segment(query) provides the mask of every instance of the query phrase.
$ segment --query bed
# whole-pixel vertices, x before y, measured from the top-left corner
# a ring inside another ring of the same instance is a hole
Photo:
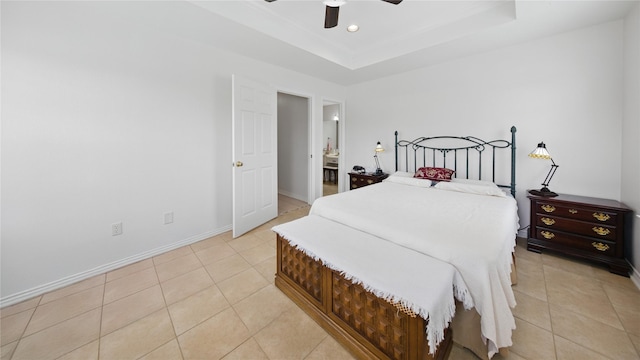
[[[483,141],[475,137],[422,137],[411,141],[399,140],[396,132],[396,172],[382,183],[315,200],[308,217],[274,227],[277,236],[277,270],[275,284],[346,347],[359,358],[446,359],[452,343],[452,329],[459,327],[463,332],[475,328],[460,341],[482,358],[489,358],[501,349],[511,346],[511,331],[516,327],[511,310],[516,305],[510,283],[518,221],[515,196],[515,128],[511,128],[511,140]],[[443,168],[451,178],[449,181],[434,181],[434,178],[416,179],[413,176],[435,169],[437,180],[441,180]],[[506,161],[510,166],[498,166]],[[506,149],[506,156],[499,152]]]

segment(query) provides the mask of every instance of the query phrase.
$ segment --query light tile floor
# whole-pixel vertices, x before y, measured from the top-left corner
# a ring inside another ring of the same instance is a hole
[[[324,182],[323,185],[323,196],[331,195],[333,194],[337,194],[338,192],[338,185],[331,182]]]
[[[306,202],[290,197],[286,196],[282,194],[278,194],[278,215],[282,215],[288,212],[302,208],[308,206]]]
[[[306,215],[309,209],[305,207],[293,210],[237,239],[226,233],[86,280],[1,310],[1,359],[348,359],[352,358],[339,344],[274,286],[275,256],[275,238],[270,227]],[[551,255],[528,252],[520,240],[517,250],[519,283],[514,288],[518,304],[514,311],[517,324],[509,359],[639,359],[640,339],[640,292],[629,279],[611,274],[599,267]],[[449,359],[476,359],[472,353],[455,345]]]

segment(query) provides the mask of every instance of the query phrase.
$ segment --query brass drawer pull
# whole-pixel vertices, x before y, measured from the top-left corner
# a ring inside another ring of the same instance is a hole
[[[595,243],[597,242],[592,242],[592,246],[598,250],[601,251],[605,251],[609,249],[609,247],[607,244],[599,243],[601,242]]]
[[[578,211],[574,209],[569,209],[568,211],[572,214],[576,214]]]
[[[610,232],[610,230],[602,227],[593,227],[592,230],[599,235],[604,236],[608,235]]]
[[[547,231],[542,231],[541,234],[544,238],[549,239],[551,239],[555,237],[555,234],[551,232]]]
[[[550,205],[542,205],[541,208],[545,211],[549,213],[553,212],[557,209],[554,206]]]
[[[368,180],[367,181],[368,184],[373,184],[374,181],[370,179]]]
[[[543,223],[549,226],[555,224],[555,220],[550,218],[542,217],[541,220]]]
[[[606,221],[610,219],[610,217],[608,214],[602,213],[593,213],[593,217],[600,221]]]

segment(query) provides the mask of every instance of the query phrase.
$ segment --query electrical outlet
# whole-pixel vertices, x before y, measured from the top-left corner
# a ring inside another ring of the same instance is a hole
[[[164,224],[169,224],[173,223],[174,219],[174,213],[172,212],[168,212],[164,214]]]
[[[121,235],[123,232],[123,227],[122,222],[120,222],[112,224],[112,236],[114,236]]]

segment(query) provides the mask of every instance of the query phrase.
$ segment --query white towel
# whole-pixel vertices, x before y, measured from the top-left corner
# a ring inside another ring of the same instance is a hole
[[[426,332],[430,353],[434,354],[438,345],[444,337],[444,333],[455,313],[455,305],[454,296],[465,304],[465,308],[472,308],[473,304],[465,283],[460,275],[453,266],[428,256],[324,218],[316,216],[308,216],[291,222],[276,226],[272,229],[297,248],[312,258],[320,261],[326,266],[341,273],[345,278],[363,287],[377,296],[393,303],[400,303],[428,321]]]

